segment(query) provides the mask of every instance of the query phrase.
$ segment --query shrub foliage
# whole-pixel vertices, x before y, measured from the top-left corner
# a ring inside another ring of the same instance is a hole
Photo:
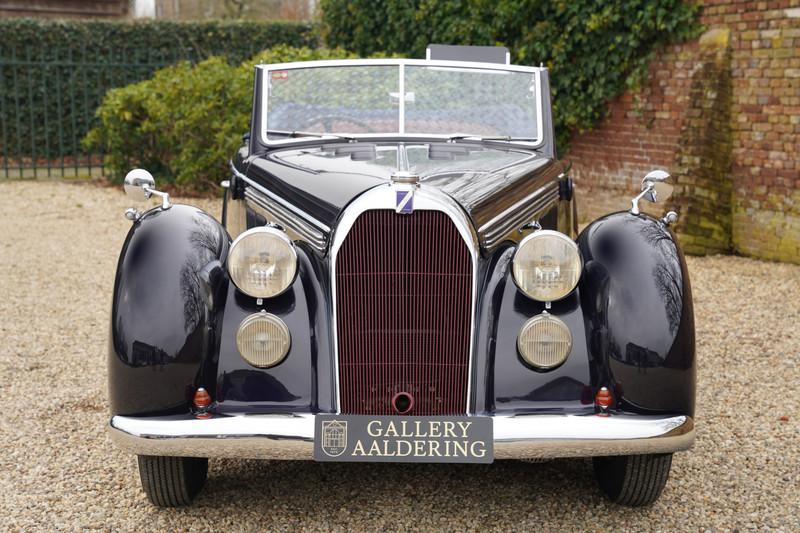
[[[25,48],[58,50],[65,55],[71,51],[74,57],[79,57],[84,50],[90,53],[97,52],[108,62],[115,62],[121,59],[173,57],[177,54],[180,59],[195,59],[224,54],[236,62],[240,62],[262,49],[281,44],[297,47],[318,45],[316,34],[311,25],[296,22],[220,21],[183,22],[159,20],[135,22],[125,21],[64,20],[52,21],[29,19],[9,18],[0,20],[1,47],[6,50],[16,48],[20,55]]]
[[[379,51],[403,54],[409,57],[423,57],[428,43],[475,45],[504,45],[510,49],[513,63],[532,65],[544,64],[550,69],[554,111],[559,147],[563,149],[574,130],[590,129],[603,117],[608,101],[621,94],[627,87],[636,85],[645,77],[652,55],[662,46],[695,36],[700,29],[696,21],[699,7],[676,0],[627,0],[623,2],[599,2],[595,0],[390,0],[379,2],[368,0],[321,0],[324,38],[329,46],[342,46],[364,55]]]
[[[184,62],[157,71],[153,78],[109,91],[97,111],[99,123],[86,137],[84,144],[89,149],[105,151],[112,178],[121,181],[127,171],[136,166],[147,168],[160,180],[170,183],[183,192],[204,192],[213,190],[228,174],[228,161],[240,145],[242,134],[248,131],[252,104],[253,64],[325,59],[351,58],[355,55],[340,49],[316,49],[279,46],[261,52],[238,66],[230,65],[223,57],[213,57],[194,65]]]

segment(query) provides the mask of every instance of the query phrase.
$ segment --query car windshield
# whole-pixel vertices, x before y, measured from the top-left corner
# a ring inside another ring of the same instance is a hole
[[[269,141],[291,137],[332,134],[355,137],[377,135],[432,135],[446,137],[488,137],[535,142],[540,141],[541,117],[539,70],[534,68],[497,65],[409,60],[395,60],[389,63],[363,61],[349,61],[301,63],[263,67],[266,112],[262,120],[264,138]]]

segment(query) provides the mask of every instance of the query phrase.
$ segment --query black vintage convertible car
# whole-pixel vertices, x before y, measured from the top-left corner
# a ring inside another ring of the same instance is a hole
[[[127,210],[132,223],[118,262],[111,319],[109,369],[112,439],[123,449],[138,455],[142,486],[154,505],[188,505],[205,483],[209,457],[228,457],[338,461],[485,462],[502,459],[591,457],[600,487],[614,501],[632,506],[655,502],[667,482],[673,452],[688,449],[694,441],[695,347],[692,301],[684,258],[670,226],[678,216],[671,212],[660,219],[641,213],[639,203],[668,197],[667,173],[657,170],[647,175],[629,210],[606,215],[578,231],[574,190],[568,165],[556,158],[547,69],[508,65],[505,60],[463,61],[434,54],[426,60],[375,59],[263,65],[256,67],[251,130],[232,160],[221,222],[193,206],[172,204],[147,171],[136,168],[125,178],[126,193],[140,200],[158,196],[161,204],[146,211]]]

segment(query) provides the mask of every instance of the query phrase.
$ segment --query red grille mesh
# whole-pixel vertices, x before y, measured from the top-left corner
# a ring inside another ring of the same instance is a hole
[[[469,368],[472,268],[469,250],[449,217],[439,211],[417,211],[410,214],[399,214],[389,210],[372,210],[360,215],[340,248],[336,261],[336,293],[341,412],[348,414],[396,415],[390,401],[397,392],[406,392],[414,396],[414,406],[408,415],[462,415],[466,410]]]

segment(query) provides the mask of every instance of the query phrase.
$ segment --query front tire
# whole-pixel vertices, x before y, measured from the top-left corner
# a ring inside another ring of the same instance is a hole
[[[593,457],[593,464],[596,477],[601,488],[610,499],[616,503],[628,506],[643,506],[651,504],[659,498],[668,480],[672,459],[672,454],[661,454],[600,457]]]
[[[208,464],[208,458],[150,456],[138,455],[139,470],[142,486],[150,501],[155,505],[161,507],[175,507],[189,505],[202,488],[207,478]]]

